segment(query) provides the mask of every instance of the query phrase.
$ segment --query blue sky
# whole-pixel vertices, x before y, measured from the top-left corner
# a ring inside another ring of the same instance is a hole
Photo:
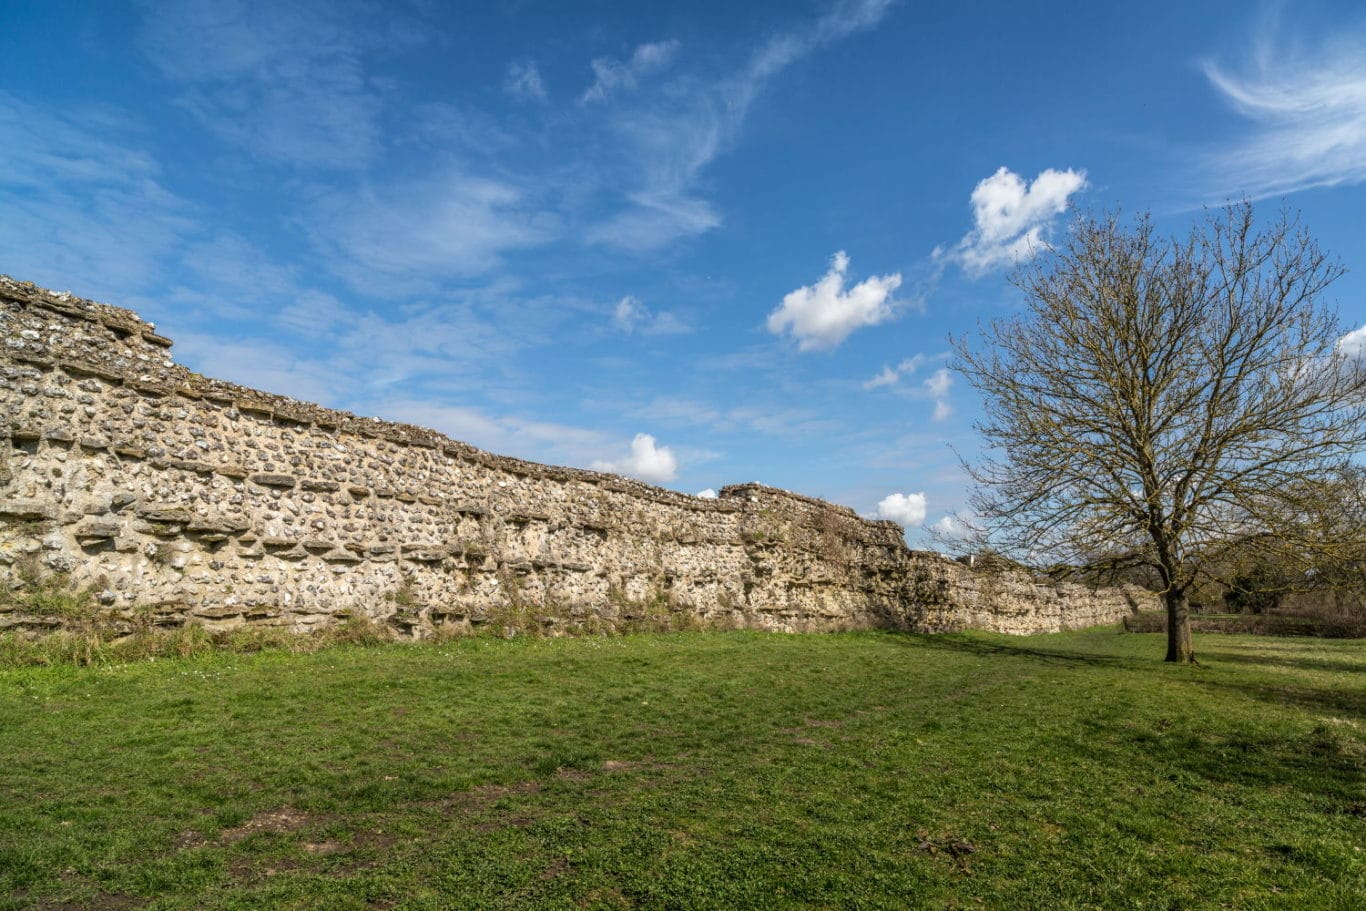
[[[1152,211],[1162,231],[1185,232],[1204,206],[1243,196],[1299,210],[1316,236],[1352,270],[1332,291],[1347,329],[1366,325],[1366,14],[1357,2],[1254,6],[1246,3],[919,3],[861,0],[772,3],[352,2],[0,2],[0,272],[138,310],[176,340],[176,359],[204,373],[370,415],[424,424],[497,453],[626,473],[692,493],[750,479],[819,496],[904,522],[911,542],[965,504],[966,486],[954,452],[975,453],[976,398],[947,368],[947,339],[1020,305],[1006,280],[1011,265],[1057,236],[1074,210]]]

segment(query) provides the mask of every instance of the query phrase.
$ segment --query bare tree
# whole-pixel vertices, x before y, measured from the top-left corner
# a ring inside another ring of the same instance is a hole
[[[1077,220],[1064,244],[1017,272],[1012,281],[1027,301],[1023,314],[982,326],[979,343],[955,338],[956,366],[984,396],[984,459],[967,467],[978,485],[972,505],[996,547],[1032,562],[1103,562],[1149,566],[1159,577],[1168,617],[1168,661],[1192,662],[1187,592],[1203,572],[1201,558],[1215,543],[1238,539],[1283,548],[1325,546],[1306,539],[1333,511],[1334,480],[1353,476],[1352,459],[1366,444],[1366,363],[1346,357],[1338,346],[1344,331],[1323,293],[1344,272],[1290,215],[1259,231],[1250,203],[1214,211],[1184,239],[1158,237],[1146,216],[1127,227],[1115,215]]]

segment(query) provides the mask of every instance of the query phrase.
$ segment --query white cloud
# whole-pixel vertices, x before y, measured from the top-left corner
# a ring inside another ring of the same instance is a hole
[[[1278,41],[1273,28],[1264,28],[1247,51],[1239,55],[1241,65],[1235,72],[1209,60],[1203,64],[1204,72],[1224,100],[1252,122],[1252,130],[1239,144],[1213,154],[1208,162],[1206,180],[1213,185],[1214,195],[1245,194],[1257,198],[1288,193],[1313,187],[1366,182],[1366,29],[1340,29],[1334,37],[1317,47],[1307,48]]]
[[[590,64],[595,76],[593,84],[583,93],[579,102],[586,104],[606,101],[619,90],[628,91],[636,88],[641,78],[661,71],[670,66],[677,55],[680,45],[676,40],[640,44],[627,61],[617,61],[606,57],[594,59]]]
[[[547,92],[542,76],[536,63],[530,60],[515,60],[509,64],[503,85],[504,91],[512,97],[542,101],[547,98]]]
[[[640,433],[635,436],[631,444],[630,453],[622,459],[613,461],[595,460],[591,466],[594,470],[625,475],[651,483],[663,483],[673,479],[677,474],[677,461],[670,448],[657,445],[654,437],[648,434]]]
[[[1366,362],[1366,324],[1361,327],[1346,334],[1337,343],[1338,351],[1347,358]]]
[[[922,525],[925,519],[927,505],[925,493],[921,492],[907,494],[899,493],[890,494],[878,503],[876,513],[878,518],[897,522],[906,527],[914,527]]]
[[[932,415],[932,421],[939,422],[945,420],[953,413],[952,406],[944,399],[935,400],[935,406]]]
[[[991,176],[980,181],[970,195],[975,227],[952,249],[937,248],[933,258],[956,260],[970,275],[980,275],[997,268],[1008,267],[1030,258],[1048,247],[1046,236],[1054,220],[1068,208],[1070,197],[1088,185],[1083,171],[1046,169],[1031,184],[1004,166]]]
[[[813,350],[835,348],[856,329],[881,323],[893,316],[891,294],[903,281],[899,273],[869,278],[845,291],[844,285],[850,258],[841,250],[833,257],[829,271],[815,284],[799,288],[785,295],[781,304],[767,318],[767,329],[774,334],[789,334],[798,340],[800,350]]]
[[[622,298],[613,310],[613,324],[618,330],[628,333],[638,332],[644,335],[661,335],[684,334],[690,332],[691,328],[674,314],[668,311],[653,312],[638,299],[629,295]]]
[[[716,499],[718,495],[716,490],[710,488],[706,488],[696,493],[696,496],[703,499]]]

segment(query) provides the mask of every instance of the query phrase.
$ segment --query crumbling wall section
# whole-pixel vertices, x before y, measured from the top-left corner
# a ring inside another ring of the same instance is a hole
[[[610,628],[660,611],[696,623],[787,630],[878,628],[937,630],[975,626],[1022,633],[1118,620],[1137,595],[1037,585],[1025,574],[986,577],[943,557],[906,550],[898,525],[865,520],[846,508],[753,484],[724,488],[717,499],[701,499],[601,473],[541,465],[490,454],[423,428],[366,418],[200,376],[173,362],[169,341],[131,312],[0,278],[0,588],[15,590],[43,573],[65,573],[92,592],[113,619],[149,611],[164,626],[196,621],[214,630],[259,623],[305,630],[361,614],[418,635],[441,626],[471,629],[511,613],[550,632]],[[0,627],[39,629],[53,623],[0,596]]]

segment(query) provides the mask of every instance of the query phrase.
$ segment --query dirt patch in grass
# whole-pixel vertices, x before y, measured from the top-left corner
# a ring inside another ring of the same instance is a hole
[[[585,781],[594,777],[594,773],[586,770],[574,768],[561,767],[555,770],[554,776],[558,779],[572,781]]]
[[[309,815],[290,807],[282,807],[277,809],[260,812],[239,826],[224,830],[220,835],[219,842],[223,844],[233,844],[259,832],[278,834],[288,834],[296,832],[310,821]]]
[[[316,856],[327,856],[338,853],[345,849],[339,842],[329,840],[317,842],[309,842],[304,844],[303,848],[306,853]]]
[[[536,780],[526,780],[507,785],[489,784],[476,786],[438,802],[444,807],[472,810],[485,809],[508,797],[534,795],[542,790],[542,784]]]
[[[248,856],[233,860],[227,867],[228,876],[235,883],[257,882],[284,873],[289,873],[301,869],[303,865],[296,860],[286,857],[274,857],[267,859],[255,856]]]
[[[844,726],[845,722],[838,720],[833,720],[811,719],[809,718],[804,721],[805,727],[824,728],[839,728]]]
[[[550,880],[559,878],[568,874],[572,874],[574,869],[570,863],[564,858],[558,858],[543,870],[540,875],[540,879],[545,880]]]

